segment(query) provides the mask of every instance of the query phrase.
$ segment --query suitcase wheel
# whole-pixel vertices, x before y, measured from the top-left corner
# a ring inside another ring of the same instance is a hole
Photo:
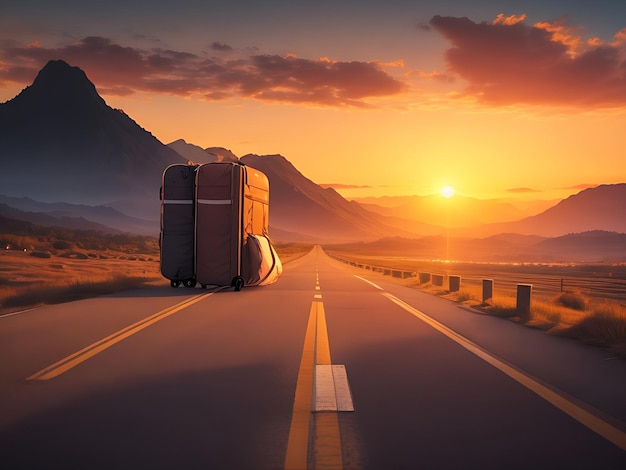
[[[190,279],[186,279],[184,282],[184,286],[188,288],[194,288],[196,285],[196,280],[192,278]]]
[[[234,278],[231,283],[231,286],[233,286],[235,291],[240,291],[241,289],[244,285],[244,279],[240,276],[238,276]]]
[[[171,287],[175,288],[179,287],[179,286],[181,282],[178,280],[171,280],[171,284],[170,282]]]

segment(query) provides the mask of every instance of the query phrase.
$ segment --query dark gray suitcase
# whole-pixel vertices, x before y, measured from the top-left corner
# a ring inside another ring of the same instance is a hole
[[[195,275],[195,257],[194,248],[195,214],[194,204],[195,186],[195,173],[197,165],[174,164],[167,167],[163,173],[161,191],[161,219],[160,242],[160,267],[162,275],[171,281],[172,287],[178,287],[182,282],[187,288],[196,286]]]

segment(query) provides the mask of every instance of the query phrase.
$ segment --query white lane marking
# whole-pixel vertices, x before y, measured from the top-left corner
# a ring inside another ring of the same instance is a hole
[[[351,394],[344,365],[316,365],[315,370],[315,402],[313,412],[320,412],[331,411],[334,412],[353,412],[354,408]]]
[[[354,407],[351,393],[348,381],[346,370],[344,365],[332,365],[333,378],[335,386],[335,392],[337,404],[337,411],[354,411]]]
[[[353,276],[371,285],[377,289],[381,290],[385,290],[383,288],[372,282],[362,277],[355,275]]]
[[[332,369],[332,365],[316,365],[315,370],[314,392],[315,398],[314,412],[325,411],[337,411],[337,405],[335,391],[335,386],[333,378]]]
[[[39,371],[27,378],[27,380],[48,380],[58,376],[123,340],[161,320],[166,318],[214,294],[216,290],[191,297],[141,320],[118,331],[72,354]]]
[[[387,292],[381,294],[402,308],[460,345],[470,352],[502,372],[582,424],[622,449],[626,451],[626,433],[591,412],[567,399],[558,389],[546,386],[520,370],[491,354],[475,343]],[[585,407],[592,408],[586,403]]]
[[[320,294],[315,294],[314,297],[314,299],[322,299],[322,295]]]
[[[25,313],[36,310],[38,310],[42,307],[38,307],[30,309],[29,309],[13,312],[1,315],[0,314],[0,318],[4,318],[8,317]]]

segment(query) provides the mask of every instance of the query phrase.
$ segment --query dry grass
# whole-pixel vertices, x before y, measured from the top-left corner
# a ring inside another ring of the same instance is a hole
[[[274,243],[273,241],[273,245],[280,259],[283,264],[285,263],[301,257],[308,253],[312,250],[314,245],[310,244],[296,243]]]
[[[613,352],[622,355],[626,355],[626,308],[620,305],[606,302],[602,302],[592,306],[589,312],[578,321],[562,331],[562,334],[577,338],[589,344],[607,347]]]
[[[542,329],[550,334],[566,336],[579,339],[585,343],[604,347],[617,354],[626,355],[626,307],[618,303],[607,301],[593,301],[586,298],[580,293],[564,293],[555,297],[552,301],[532,300],[531,305],[530,318],[526,320],[521,319],[517,312],[516,297],[500,296],[490,299],[488,303],[482,303],[477,292],[469,292],[462,290],[457,293],[446,292],[442,294],[451,299],[482,311],[487,314],[510,319],[530,327]]]
[[[47,252],[28,252],[7,250],[0,251],[0,314],[48,304],[53,304],[112,293],[137,287],[164,279],[160,273],[158,252],[149,255],[111,251],[79,251],[73,245],[61,247],[73,249],[51,254]],[[286,263],[306,254],[312,249],[312,245],[291,243],[275,245],[282,263]],[[37,256],[46,253],[49,257]]]
[[[556,304],[557,303],[565,307],[570,308],[575,310],[584,311],[587,307],[587,301],[585,297],[578,291],[569,290],[559,294],[554,300]]]
[[[132,255],[108,251],[98,253],[90,252],[78,257],[65,257],[53,255],[48,258],[32,256],[25,252],[3,251],[0,255],[0,314],[46,304],[52,304],[114,292],[136,287],[160,278],[158,259],[150,256]]]

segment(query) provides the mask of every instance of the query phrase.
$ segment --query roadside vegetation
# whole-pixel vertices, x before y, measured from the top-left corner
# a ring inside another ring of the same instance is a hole
[[[543,330],[550,334],[575,338],[587,344],[604,347],[616,355],[626,357],[626,305],[621,301],[589,296],[576,289],[565,289],[561,292],[549,295],[532,295],[529,316],[520,316],[517,310],[517,301],[514,293],[495,288],[491,299],[482,303],[482,288],[478,285],[462,284],[459,292],[451,292],[442,286],[434,286],[431,281],[420,282],[419,276],[404,279],[385,276],[390,280],[443,297],[486,314],[508,319],[526,326]],[[342,253],[340,256],[365,265],[374,264],[397,269],[419,271],[415,265],[407,265],[406,261],[373,259],[362,256],[347,255]],[[524,273],[525,277],[532,274],[532,267],[526,267]],[[476,276],[480,276],[481,265],[476,265]],[[538,275],[544,275],[539,265],[536,269]]]
[[[517,311],[516,298],[511,296],[497,296],[485,302],[480,301],[483,292],[464,289],[455,293],[438,289],[434,293],[487,314],[509,319],[526,326],[543,330],[550,334],[575,338],[587,344],[604,347],[613,353],[626,357],[626,306],[613,301],[598,299],[589,299],[579,292],[567,291],[557,295],[553,299],[531,300],[530,316],[526,318],[519,315]],[[431,287],[413,283],[412,287],[433,291]]]
[[[92,297],[140,287],[149,284],[166,282],[160,272],[159,262],[160,258],[158,238],[127,234],[104,234],[99,232],[47,227],[0,217],[0,314],[46,305]],[[285,263],[304,255],[313,248],[310,244],[286,243],[275,245],[281,261]]]
[[[73,300],[120,291],[141,286],[159,280],[158,253],[158,239],[151,237],[122,234],[105,234],[96,232],[37,226],[31,223],[2,219],[0,225],[0,303],[0,313],[6,313],[27,308]]]
[[[280,259],[283,264],[301,257],[309,253],[313,249],[314,245],[310,244],[298,243],[284,243],[278,242],[276,243],[272,242],[275,249],[278,254]]]

